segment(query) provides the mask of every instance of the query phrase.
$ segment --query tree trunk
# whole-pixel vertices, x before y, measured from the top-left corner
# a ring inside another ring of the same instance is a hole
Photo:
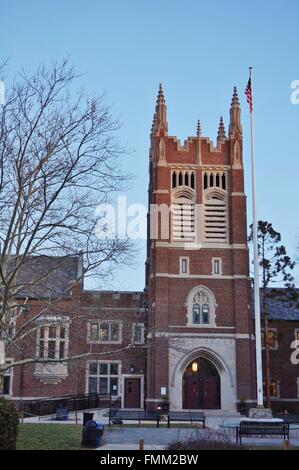
[[[0,397],[3,393],[3,384],[4,380],[3,375],[4,374],[0,373]]]

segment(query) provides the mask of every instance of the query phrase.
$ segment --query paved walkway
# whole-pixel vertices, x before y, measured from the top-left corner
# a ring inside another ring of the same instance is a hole
[[[175,428],[146,428],[142,427],[130,428],[113,427],[111,428],[106,428],[106,444],[97,450],[122,449],[138,449],[139,439],[144,439],[144,449],[165,449],[169,443],[179,440],[189,439],[192,435],[196,436],[201,435],[204,437],[208,433],[214,433],[224,435],[235,443],[235,430],[213,429]],[[242,438],[242,444],[250,446],[274,446],[283,447],[283,439],[279,437],[259,438]],[[294,446],[299,446],[299,438],[297,430],[290,433],[290,444]]]
[[[96,449],[96,450],[100,451],[103,450],[108,451],[106,450],[117,451],[138,450],[139,450],[139,445],[129,444],[106,444],[102,446]],[[151,450],[164,450],[166,446],[158,445],[144,445],[144,451]]]
[[[196,431],[193,429],[161,428],[128,427],[128,428],[112,427],[114,428],[106,428],[106,440],[107,444],[127,444],[125,445],[134,444],[138,446],[140,439],[144,439],[144,445],[158,446],[157,445],[166,447],[171,442],[179,440],[184,440],[191,436]]]

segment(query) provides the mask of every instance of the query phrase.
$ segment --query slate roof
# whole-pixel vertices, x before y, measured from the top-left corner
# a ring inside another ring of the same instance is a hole
[[[78,280],[78,275],[82,261],[81,256],[76,256],[55,257],[43,256],[31,256],[22,266],[17,277],[17,284],[22,288],[17,297],[42,298],[50,298],[55,299],[61,297],[70,297],[70,287]]]
[[[298,320],[299,322],[299,309],[294,306],[289,306],[287,303],[272,299],[269,302],[270,315],[270,319],[273,320]]]
[[[277,294],[277,298],[269,298],[269,315],[271,320],[295,320],[299,321],[299,289],[296,289],[298,296],[298,300],[294,303],[290,303],[287,301],[280,300],[284,298],[284,294],[285,290],[282,288],[280,289],[271,289],[272,292]],[[262,306],[262,301],[261,304]]]

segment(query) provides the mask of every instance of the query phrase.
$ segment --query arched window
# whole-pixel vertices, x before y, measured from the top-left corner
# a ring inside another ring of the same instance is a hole
[[[183,176],[181,172],[179,172],[179,180],[178,184],[179,186],[183,185]]]
[[[193,305],[193,323],[196,324],[200,324],[200,305],[196,303],[194,304]]]
[[[209,324],[209,305],[206,303],[201,306],[197,303],[193,305],[193,324]]]
[[[202,310],[202,323],[204,324],[208,324],[209,322],[209,306],[206,302],[204,305],[203,303]]]
[[[204,175],[204,189],[207,189],[208,187],[208,176],[206,172]]]
[[[215,173],[211,172],[207,173],[205,172],[203,176],[203,186],[204,190],[205,190],[216,187],[217,188],[222,188],[220,189],[226,190],[227,185],[226,180],[226,174],[224,173]]]
[[[195,187],[195,183],[194,174],[192,171],[191,176],[191,188],[194,189]]]
[[[226,190],[226,178],[225,174],[222,174],[222,189],[225,190]]]
[[[176,188],[177,184],[177,173],[174,171],[172,175],[172,187],[175,188]]]
[[[198,286],[191,291],[188,296],[187,302],[188,310],[188,325],[191,326],[215,326],[215,314],[216,302],[214,296],[210,290],[203,286]]]
[[[185,186],[189,186],[189,176],[188,172],[186,172],[184,177],[185,181]]]

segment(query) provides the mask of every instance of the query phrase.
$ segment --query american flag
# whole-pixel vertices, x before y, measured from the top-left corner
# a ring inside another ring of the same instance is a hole
[[[246,88],[245,93],[247,97],[247,102],[249,103],[250,111],[251,113],[253,110],[252,92],[251,79],[252,78],[249,78],[248,83]]]

